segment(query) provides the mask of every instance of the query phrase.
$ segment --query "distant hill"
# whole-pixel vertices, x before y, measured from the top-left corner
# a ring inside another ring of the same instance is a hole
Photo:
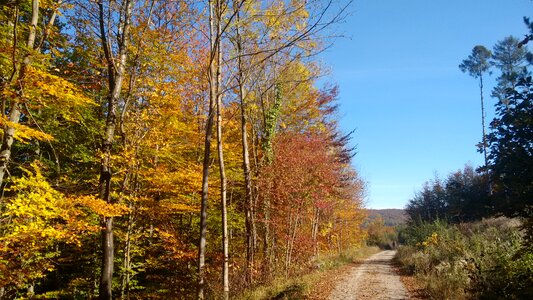
[[[371,223],[372,221],[380,216],[383,220],[385,226],[395,226],[407,223],[407,215],[404,209],[367,209],[368,216],[364,223]]]

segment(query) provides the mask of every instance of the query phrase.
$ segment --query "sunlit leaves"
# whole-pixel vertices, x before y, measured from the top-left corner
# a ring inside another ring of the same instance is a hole
[[[59,254],[58,249],[53,247],[61,243],[80,244],[80,233],[86,233],[98,229],[83,220],[87,214],[77,209],[73,201],[51,187],[44,177],[38,163],[32,163],[32,170],[23,170],[26,175],[20,178],[15,179],[8,191],[17,193],[14,198],[7,198],[5,207],[0,218],[0,229],[2,233],[0,237],[1,253],[0,269],[9,270],[18,270],[18,272],[0,272],[0,285],[14,285],[18,286],[44,276],[48,272],[55,270],[55,265],[51,259]]]

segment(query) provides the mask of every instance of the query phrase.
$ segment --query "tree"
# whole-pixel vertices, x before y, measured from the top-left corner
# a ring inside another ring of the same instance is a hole
[[[0,250],[0,287],[5,296],[15,297],[17,289],[26,287],[31,293],[36,282],[58,268],[56,261],[61,257],[61,245],[70,244],[80,246],[82,237],[97,231],[99,227],[87,222],[87,212],[80,207],[87,208],[87,200],[91,201],[90,197],[85,198],[69,197],[54,189],[43,175],[42,165],[36,161],[30,164],[30,169],[23,169],[24,175],[13,180],[13,184],[8,188],[9,192],[15,192],[17,196],[8,198],[0,216],[0,242],[3,246]]]
[[[506,214],[523,216],[527,216],[530,212],[533,202],[533,93],[532,76],[518,78],[514,89],[507,90],[506,103],[498,102],[496,106],[496,117],[491,123],[491,132],[488,137],[490,151],[489,158],[491,174],[495,185],[496,197],[503,201],[498,205]]]
[[[487,167],[487,146],[485,128],[485,111],[484,107],[483,86],[483,74],[487,73],[491,67],[489,60],[491,57],[491,52],[483,46],[479,45],[473,48],[471,53],[467,59],[462,62],[459,66],[460,70],[464,72],[475,78],[479,78],[480,95],[481,105],[481,112],[482,134],[482,147],[481,147],[484,157],[484,162]]]
[[[533,24],[528,17],[524,17],[524,19],[523,19],[525,24],[528,28],[529,30],[529,34],[526,34],[525,38],[517,45],[520,47],[526,46],[529,41],[533,40]],[[527,58],[531,61],[531,57]]]
[[[482,174],[477,173],[472,166],[466,165],[464,169],[451,173],[443,180],[437,177],[431,181],[425,183],[421,190],[407,203],[406,210],[411,222],[417,224],[421,222],[432,222],[436,220],[444,220],[448,222],[457,223],[479,220],[494,213],[492,209],[489,194],[489,190],[487,190],[488,176],[486,173]]]
[[[528,74],[527,67],[528,61],[527,57],[529,52],[526,47],[520,47],[520,41],[516,38],[512,36],[509,36],[498,42],[493,48],[491,64],[500,71],[500,76],[497,77],[497,86],[493,88],[492,96],[505,103],[505,97],[508,89],[513,89],[518,81],[518,78],[526,76]]]
[[[116,44],[112,44],[110,40],[110,28],[105,27],[111,20],[106,19],[106,16],[113,15],[112,11],[106,11],[103,0],[99,0],[98,5],[99,25],[102,50],[104,54],[107,66],[108,87],[106,123],[103,135],[103,139],[101,149],[102,154],[101,163],[99,189],[99,197],[108,203],[112,203],[111,192],[112,192],[111,183],[113,172],[111,168],[111,162],[112,148],[115,136],[115,130],[117,123],[117,107],[119,99],[121,95],[123,82],[125,78],[126,65],[128,56],[129,37],[131,25],[134,1],[126,0],[120,3],[119,9],[118,32]],[[102,267],[99,290],[99,295],[100,299],[112,299],[114,254],[115,250],[114,245],[113,222],[113,217],[103,217],[102,244]],[[117,49],[117,55],[113,54],[113,49]],[[109,10],[113,5],[109,2]]]
[[[1,42],[3,46],[9,53],[2,51],[3,56],[8,58],[9,63],[0,67],[2,77],[0,89],[1,105],[2,143],[0,149],[0,187],[3,187],[5,175],[8,171],[8,165],[11,159],[13,143],[15,139],[35,139],[43,141],[50,141],[54,138],[40,130],[33,130],[26,124],[21,124],[21,119],[28,115],[32,117],[28,104],[42,104],[41,96],[47,98],[60,99],[58,89],[65,89],[68,96],[74,96],[70,100],[76,99],[79,94],[77,89],[60,78],[51,74],[48,69],[46,63],[50,56],[49,54],[43,54],[43,49],[56,26],[55,21],[59,10],[63,5],[62,1],[51,1],[42,6],[38,0],[32,0],[30,6],[17,2],[3,8],[2,14],[10,11],[12,15],[3,15],[8,24],[5,28],[13,34]],[[43,65],[33,62],[36,57],[42,59]],[[38,23],[40,18],[43,23]],[[23,24],[24,20],[29,24]]]
[[[205,142],[203,163],[200,226],[200,235],[198,251],[198,286],[197,295],[198,299],[205,299],[204,291],[206,283],[205,272],[205,266],[207,223],[207,215],[208,195],[209,173],[211,154],[211,141],[213,128],[214,118],[217,109],[219,98],[220,74],[220,47],[222,36],[222,0],[209,0],[209,53],[207,75],[209,87],[209,104],[207,121],[205,131]],[[225,189],[222,183],[221,192]],[[224,162],[219,158],[222,166]],[[221,174],[224,172],[221,168]]]
[[[328,39],[323,30],[338,19],[348,1],[265,1],[211,0],[211,25],[207,20],[208,6],[194,1],[129,0],[111,1],[25,1],[8,1],[0,10],[0,68],[3,138],[12,138],[9,175],[0,204],[0,240],[8,245],[0,250],[0,297],[23,297],[29,287],[39,298],[193,298],[201,278],[204,289],[203,296],[228,295],[230,283],[234,295],[253,284],[258,275],[256,266],[263,266],[265,283],[283,270],[291,274],[307,270],[314,258],[324,252],[342,251],[361,242],[361,191],[364,186],[350,166],[351,148],[347,146],[349,137],[338,130],[334,113],[336,89],[319,90],[314,79],[322,73],[313,57]],[[35,177],[26,172],[35,160],[41,169]],[[208,185],[221,187],[220,191],[207,198]],[[33,50],[26,46],[33,29],[35,34]],[[19,81],[25,57],[31,60]],[[9,121],[15,103],[20,115]],[[31,26],[33,12],[38,12],[37,26]],[[52,21],[60,8],[62,17]],[[281,188],[285,186],[294,193],[289,195]],[[192,266],[198,262],[198,274]],[[221,176],[207,176],[213,171]]]

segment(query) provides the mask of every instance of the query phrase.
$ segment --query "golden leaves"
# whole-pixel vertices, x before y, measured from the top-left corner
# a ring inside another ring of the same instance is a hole
[[[108,203],[101,199],[95,198],[97,197],[90,195],[85,196],[81,196],[73,199],[74,203],[81,205],[90,209],[95,213],[101,216],[106,217],[116,217],[121,216],[126,214],[131,210],[123,204],[118,203],[116,204]]]
[[[0,216],[2,234],[0,238],[0,270],[17,270],[17,273],[9,272],[4,275],[0,274],[0,285],[4,286],[8,284],[20,285],[42,277],[47,273],[55,269],[55,264],[50,263],[52,258],[60,254],[55,246],[59,243],[68,243],[80,246],[83,233],[94,231],[95,227],[85,221],[86,214],[77,209],[72,201],[51,186],[43,175],[39,164],[35,162],[30,165],[32,170],[22,169],[25,175],[19,178],[14,179],[12,186],[7,190],[17,194],[12,198],[7,198],[4,210]]]
[[[28,143],[30,140],[35,139],[42,141],[52,141],[54,140],[53,136],[43,132],[44,131],[34,129],[26,125],[18,123],[11,122],[8,118],[3,115],[0,115],[0,125],[4,128],[15,128],[14,138],[18,141],[24,143]],[[0,132],[4,135],[4,130],[0,128]]]
[[[85,95],[78,86],[60,77],[35,67],[28,67],[27,73],[27,77],[32,79],[26,83],[25,93],[25,97],[33,100],[31,103],[32,107],[50,107],[55,109],[56,113],[69,122],[73,122],[77,123],[81,120],[80,109],[92,105],[96,105],[96,103]]]

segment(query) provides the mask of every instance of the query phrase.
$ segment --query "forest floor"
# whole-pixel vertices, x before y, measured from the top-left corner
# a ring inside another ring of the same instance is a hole
[[[362,261],[344,266],[338,269],[328,271],[323,278],[314,288],[308,299],[317,300],[321,300],[325,299],[330,300],[367,299],[423,299],[416,296],[411,297],[409,291],[414,291],[411,286],[406,287],[404,283],[410,283],[406,278],[400,278],[393,264],[392,259],[396,252],[394,251],[382,251]]]

